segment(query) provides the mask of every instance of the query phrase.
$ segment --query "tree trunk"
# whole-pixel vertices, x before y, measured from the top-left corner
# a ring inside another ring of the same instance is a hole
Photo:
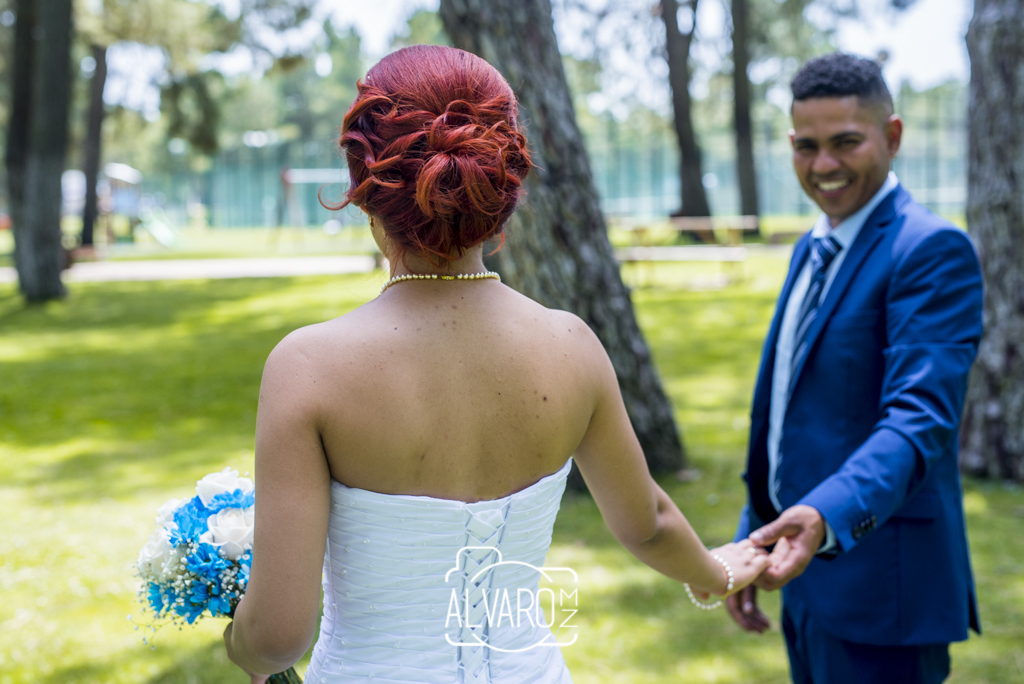
[[[734,112],[734,126],[737,150],[737,176],[741,201],[741,215],[759,215],[757,190],[756,169],[754,160],[751,115],[751,88],[748,73],[749,59],[748,0],[732,0],[732,25]]]
[[[692,75],[689,64],[689,54],[696,27],[697,0],[691,0],[689,7],[692,17],[689,33],[681,33],[678,21],[680,7],[677,0],[661,0],[661,16],[666,29],[666,52],[674,113],[674,125],[677,135],[680,154],[681,207],[677,215],[695,217],[710,216],[710,210],[703,182],[702,156],[692,121],[692,101],[689,90]]]
[[[11,209],[15,238],[15,259],[21,292],[29,302],[38,302],[63,297],[65,292],[60,276],[65,260],[61,237],[61,177],[64,167],[67,142],[71,75],[70,60],[72,0],[18,0],[14,76],[14,97],[9,135],[8,170],[11,187]]]
[[[962,464],[969,472],[1024,481],[1024,130],[1020,125],[1020,113],[1024,111],[1024,0],[975,0],[974,13],[966,38],[971,62],[967,215],[969,231],[978,248],[986,286],[984,307],[985,333],[970,381],[962,432]]]
[[[648,348],[634,315],[629,292],[622,282],[610,243],[558,50],[549,0],[441,0],[439,14],[454,45],[483,57],[502,72],[517,94],[536,166],[527,180],[527,198],[509,222],[507,246],[490,261],[510,286],[546,306],[571,311],[585,320],[596,333],[612,359],[629,416],[653,472],[673,471],[685,466],[685,457],[669,401],[663,389]]]
[[[11,107],[9,119],[5,159],[8,181],[9,209],[15,236],[24,225],[23,212],[25,189],[24,185],[26,162],[28,155],[31,120],[30,115],[30,103],[32,91],[33,51],[32,29],[35,23],[36,9],[34,0],[16,0],[14,7],[17,19],[14,28],[14,41],[11,80]],[[16,237],[15,254],[21,240]]]
[[[106,46],[92,45],[91,52],[96,64],[90,85],[90,102],[84,151],[84,173],[86,181],[86,191],[81,242],[82,246],[91,246],[95,243],[93,237],[94,227],[97,216],[97,184],[102,153],[102,128],[105,111],[103,95],[107,73]]]

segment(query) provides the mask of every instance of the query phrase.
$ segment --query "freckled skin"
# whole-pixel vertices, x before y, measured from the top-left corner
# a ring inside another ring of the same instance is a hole
[[[350,486],[391,493],[410,493],[469,500],[498,498],[560,468],[583,436],[592,407],[577,398],[586,396],[594,373],[578,346],[592,344],[594,353],[604,354],[597,342],[584,336],[570,342],[570,334],[585,324],[572,315],[543,308],[494,280],[457,282],[405,281],[397,283],[379,298],[343,317],[308,329],[318,339],[319,355],[326,367],[329,396],[322,401],[322,441],[333,477]],[[384,325],[388,335],[385,340],[376,334]],[[364,370],[375,367],[372,377]]]

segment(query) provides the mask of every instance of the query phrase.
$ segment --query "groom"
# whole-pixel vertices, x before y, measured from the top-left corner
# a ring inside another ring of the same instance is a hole
[[[968,628],[979,629],[957,469],[958,428],[968,375],[982,332],[982,281],[976,253],[967,235],[915,203],[890,170],[903,130],[877,63],[837,52],[808,62],[794,78],[791,139],[795,170],[805,191],[823,211],[812,231],[797,242],[766,342],[754,395],[746,479],[749,496],[735,537],[774,547],[771,566],[757,583],[762,590],[782,589],[782,626],[789,652],[792,677],[797,684],[930,684],[943,681],[949,673],[948,643],[968,638]],[[752,587],[728,599],[729,612],[744,630],[762,632],[768,625]]]

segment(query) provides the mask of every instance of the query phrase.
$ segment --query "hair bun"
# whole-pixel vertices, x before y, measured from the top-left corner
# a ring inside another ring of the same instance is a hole
[[[526,139],[516,126],[517,105],[512,90],[496,70],[480,58],[460,50],[435,46],[413,46],[393,53],[374,66],[358,85],[359,93],[343,122],[340,144],[346,154],[352,181],[346,199],[336,209],[351,202],[382,219],[388,238],[402,253],[413,250],[443,263],[501,232],[523,192],[522,185],[531,165]]]

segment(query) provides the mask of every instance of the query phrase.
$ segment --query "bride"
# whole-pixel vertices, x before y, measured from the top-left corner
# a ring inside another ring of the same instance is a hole
[[[324,613],[307,682],[468,683],[572,682],[558,648],[531,648],[554,640],[543,620],[518,623],[451,617],[453,591],[471,612],[504,590],[537,589],[537,574],[530,566],[542,567],[572,457],[614,536],[643,563],[687,585],[693,602],[738,591],[768,566],[767,555],[746,541],[707,551],[679,509],[652,478],[624,407],[612,365],[596,336],[576,315],[545,308],[505,286],[483,264],[483,241],[500,239],[531,165],[512,90],[495,69],[474,55],[448,47],[416,46],[396,51],[371,68],[344,120],[340,142],[353,180],[346,200],[368,212],[374,237],[391,265],[391,278],[375,300],[337,319],[294,331],[275,348],[266,363],[259,400],[256,440],[257,501],[253,562],[248,590],[224,636],[228,656],[257,682],[296,663],[312,641],[324,586]],[[481,572],[502,560],[506,572]]]

